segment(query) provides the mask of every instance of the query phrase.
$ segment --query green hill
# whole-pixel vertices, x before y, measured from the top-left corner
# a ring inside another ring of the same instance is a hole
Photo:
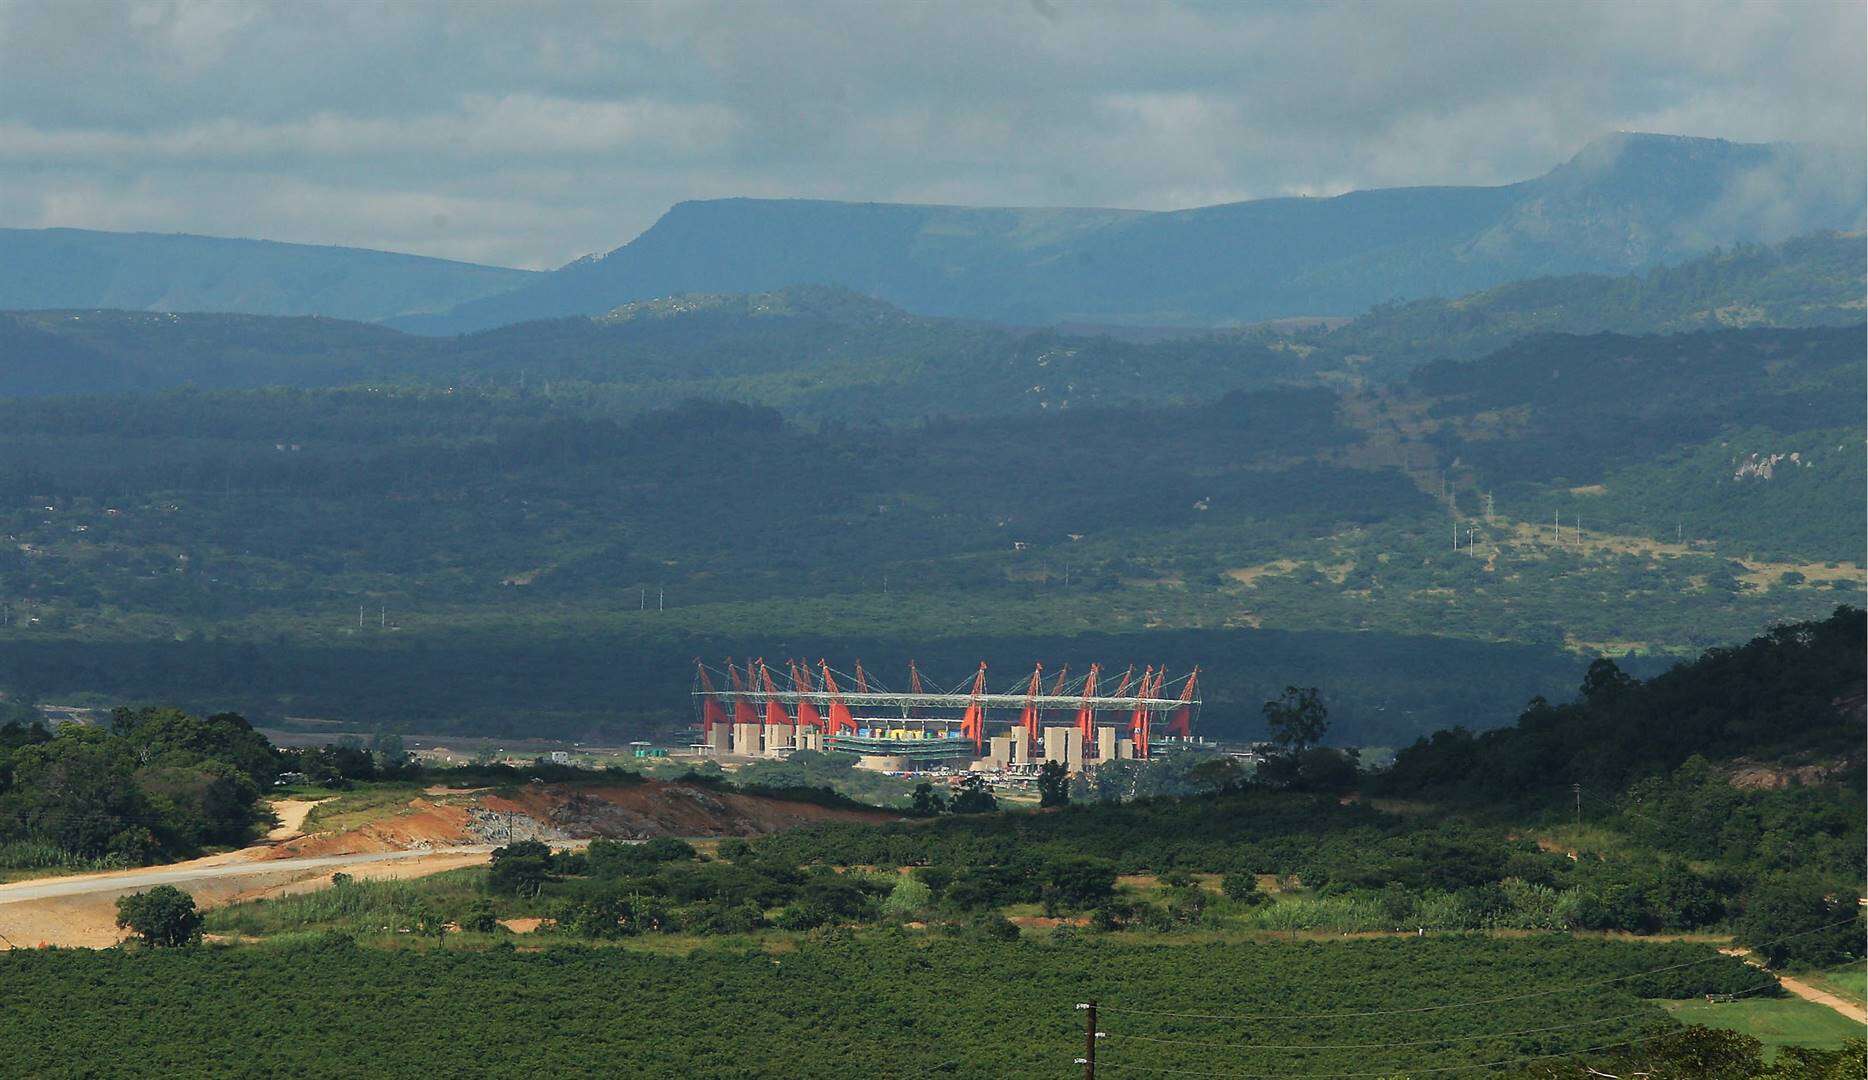
[[[115,233],[62,229],[0,229],[0,309],[101,308],[170,312],[231,312],[274,315],[313,315],[366,321],[445,310],[455,305],[515,288],[533,276],[532,272],[371,250],[177,234]]]
[[[1455,299],[1429,299],[1380,306],[1325,335],[1302,335],[1339,356],[1355,356],[1357,366],[1376,374],[1405,370],[1429,359],[1473,359],[1535,333],[1665,333],[1759,326],[1849,325],[1863,321],[1864,240],[1862,234],[1815,234],[1772,245],[1741,245],[1672,265],[1618,277],[1596,274],[1521,280]]]

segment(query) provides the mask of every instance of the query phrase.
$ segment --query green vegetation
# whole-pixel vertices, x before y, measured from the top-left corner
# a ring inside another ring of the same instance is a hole
[[[1431,367],[1400,389],[1244,389],[1209,404],[1124,411],[1072,410],[1030,420],[936,419],[893,429],[791,422],[764,408],[698,403],[628,417],[559,389],[262,391],[0,404],[0,524],[18,542],[0,557],[0,681],[24,700],[87,692],[118,700],[177,700],[271,717],[317,715],[466,732],[527,728],[572,737],[668,732],[690,722],[687,680],[691,657],[787,652],[865,658],[873,671],[1030,663],[1183,657],[1207,665],[1210,733],[1258,736],[1257,703],[1293,678],[1326,688],[1341,740],[1392,743],[1507,709],[1572,681],[1578,653],[1682,654],[1860,599],[1861,464],[1840,451],[1860,424],[1860,331],[1819,329],[1644,338],[1532,339],[1477,364]],[[1808,447],[1771,476],[1734,476],[1730,456]],[[508,677],[548,658],[556,676],[547,696]],[[1578,499],[1619,506],[1574,534]],[[1435,460],[1453,465],[1445,503]]]
[[[1864,277],[1863,243],[1859,234],[1817,234],[1770,245],[1742,244],[1669,266],[1618,277],[1592,274],[1524,279],[1463,297],[1384,304],[1317,339],[1316,344],[1336,354],[1358,357],[1370,373],[1403,371],[1418,365],[1423,358],[1477,359],[1525,336],[1542,333],[1675,333],[1736,327],[1846,325],[1862,321]]]
[[[202,718],[168,708],[116,709],[107,729],[67,725],[54,732],[15,721],[0,727],[0,854],[25,866],[65,868],[97,860],[120,867],[196,853],[206,847],[240,845],[252,839],[265,817],[257,796],[279,771],[270,743],[237,714],[224,713]]]
[[[146,946],[170,948],[196,944],[201,940],[202,919],[191,896],[169,885],[159,885],[149,891],[118,897],[116,926],[131,930]]]
[[[279,945],[144,953],[29,952],[0,955],[11,1007],[0,1014],[0,1039],[11,1048],[10,1067],[29,1075],[193,1074],[230,1060],[271,1075],[316,1066],[330,1072],[518,1072],[549,1062],[553,1072],[628,1070],[641,1075],[782,1077],[875,1074],[906,1076],[950,1061],[948,1076],[994,1077],[1067,1071],[1082,1045],[1079,1001],[1096,996],[1105,1007],[1106,1060],[1146,1067],[1320,1071],[1451,1066],[1578,1050],[1669,1031],[1666,1013],[1642,1000],[1746,990],[1763,976],[1702,946],[1470,939],[1195,945],[1003,942],[830,934],[782,953],[707,950],[670,958],[626,949],[442,950],[405,935],[406,949],[359,948],[343,938],[313,937]],[[1234,1024],[1156,1018],[1157,1009],[1226,1014],[1343,1012],[1490,1001],[1486,1006],[1348,1020],[1265,1021],[1244,1032]],[[185,1021],[208,1002],[236,1021],[202,1026]],[[1281,1044],[1374,1043],[1386,1049],[1281,1049]],[[1192,1048],[1188,1041],[1274,1044],[1266,1049]],[[110,995],[73,995],[71,986],[108,985]],[[1665,975],[1628,977],[1679,964]]]
[[[1756,1039],[1765,1047],[1773,1049],[1786,1046],[1832,1048],[1863,1036],[1862,1026],[1827,1007],[1792,997],[1753,998],[1730,1001],[1680,1000],[1659,1003],[1681,1023],[1731,1030]]]

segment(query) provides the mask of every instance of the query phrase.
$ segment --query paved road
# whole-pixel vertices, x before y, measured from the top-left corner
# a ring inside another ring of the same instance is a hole
[[[177,885],[200,880],[263,875],[392,861],[446,854],[485,853],[494,850],[491,844],[383,852],[158,868],[18,882],[0,885],[0,904],[139,889],[165,884]]]

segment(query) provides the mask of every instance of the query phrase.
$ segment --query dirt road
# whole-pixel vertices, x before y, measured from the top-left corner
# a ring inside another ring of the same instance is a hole
[[[294,839],[302,835],[305,821],[312,809],[331,799],[279,799],[271,800],[268,804],[280,823],[278,827],[270,831],[266,836],[267,840],[277,842]]]
[[[1794,978],[1778,974],[1777,979],[1782,988],[1798,997],[1829,1008],[1858,1023],[1868,1024],[1868,1010]],[[1739,946],[1732,946],[1719,949],[1722,954],[1743,958],[1747,964],[1767,971],[1765,965],[1754,957],[1750,949]]]
[[[359,876],[416,876],[480,862],[488,856],[490,844],[256,861],[252,849],[167,866],[0,884],[0,949],[51,945],[105,947],[116,943],[123,935],[115,926],[115,900],[120,896],[166,883],[191,893],[202,908],[321,885],[333,871],[357,872]]]
[[[1856,1022],[1868,1025],[1868,1011],[1839,997],[1790,977],[1779,975],[1778,982],[1784,989],[1797,996],[1817,1004],[1823,1005]]]

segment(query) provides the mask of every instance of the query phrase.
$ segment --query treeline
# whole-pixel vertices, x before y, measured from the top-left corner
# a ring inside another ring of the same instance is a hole
[[[491,631],[451,635],[370,633],[356,642],[302,642],[283,637],[257,640],[111,641],[0,639],[0,682],[28,701],[87,691],[123,700],[180,702],[199,712],[239,709],[277,725],[288,715],[342,718],[366,728],[387,724],[407,731],[466,734],[514,732],[514,716],[523,716],[528,732],[586,741],[637,738],[648,732],[680,740],[698,720],[690,697],[696,655],[716,665],[728,656],[774,655],[774,636],[752,620],[701,634],[649,626],[571,634],[539,615]],[[847,668],[857,659],[890,686],[904,685],[910,658],[932,676],[956,679],[986,659],[995,686],[1010,682],[1041,658],[1053,673],[1066,662],[1079,673],[1091,664],[1169,664],[1177,674],[1203,664],[1200,732],[1214,738],[1261,738],[1259,704],[1291,681],[1325,685],[1337,740],[1392,745],[1469,717],[1507,717],[1524,699],[1574,685],[1580,662],[1554,647],[1483,643],[1425,636],[1241,629],[1022,635],[982,628],[910,641],[859,612],[825,610],[825,630],[785,636],[786,651]],[[512,673],[550,670],[548,696]]]
[[[1672,771],[1695,755],[1721,760],[1747,755],[1776,760],[1803,753],[1860,762],[1863,733],[1862,686],[1868,675],[1868,618],[1861,609],[1844,606],[1826,620],[1780,626],[1742,646],[1708,650],[1702,657],[1641,682],[1604,658],[1591,663],[1576,701],[1559,705],[1536,699],[1513,726],[1477,734],[1457,728],[1439,732],[1402,750],[1379,784],[1384,792],[1499,803],[1547,799],[1573,782],[1598,791],[1619,791],[1636,779]]]

